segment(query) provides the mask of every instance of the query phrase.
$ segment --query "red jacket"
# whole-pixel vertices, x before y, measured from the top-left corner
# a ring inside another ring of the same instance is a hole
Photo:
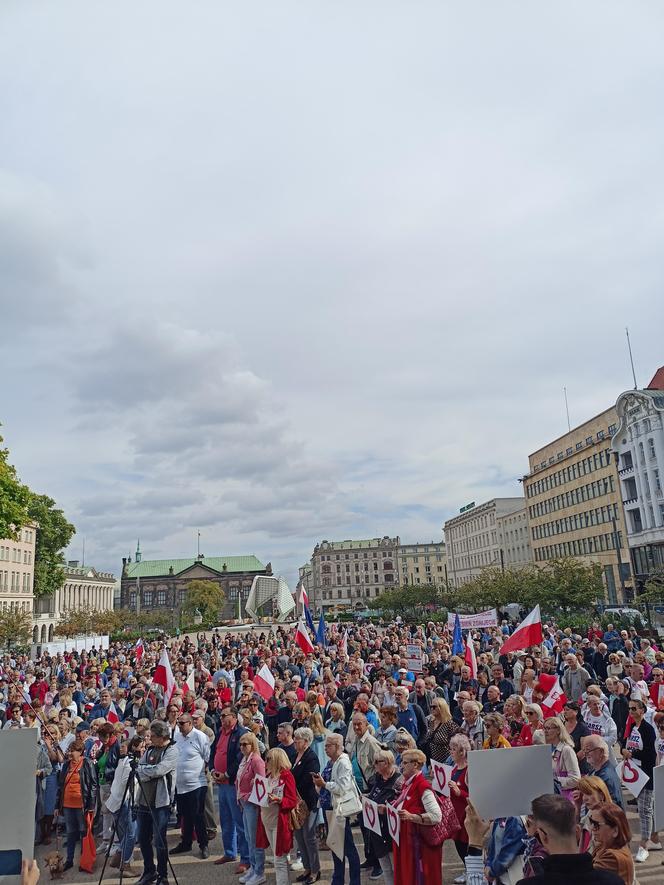
[[[279,783],[283,785],[284,789],[282,801],[279,810],[275,851],[276,856],[286,855],[293,847],[293,833],[290,826],[289,814],[290,810],[296,807],[298,799],[294,777],[289,770],[283,770],[280,775]],[[266,832],[263,825],[262,816],[259,815],[258,820],[256,839],[256,848],[270,848]]]

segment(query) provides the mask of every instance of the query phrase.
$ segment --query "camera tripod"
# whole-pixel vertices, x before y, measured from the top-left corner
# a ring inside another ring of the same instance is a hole
[[[130,771],[121,801],[120,811],[128,800],[129,810],[129,818],[124,836],[121,843],[120,850],[121,859],[119,870],[119,877],[121,885],[123,881],[123,864],[124,845],[127,838],[129,827],[134,825],[136,817],[135,787],[136,783],[145,803],[142,807],[147,808],[151,816],[153,829],[153,838],[157,837],[160,847],[166,850],[168,865],[175,885],[180,885],[168,854],[168,847],[159,829],[153,808],[147,798],[142,783],[137,776],[138,758],[130,757]],[[118,817],[115,813],[108,847],[105,853],[103,865],[97,885],[101,885],[117,831]]]

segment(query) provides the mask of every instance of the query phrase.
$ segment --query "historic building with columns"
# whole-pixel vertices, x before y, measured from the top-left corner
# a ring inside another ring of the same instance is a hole
[[[112,610],[114,606],[115,577],[112,573],[102,572],[90,566],[84,566],[75,561],[69,561],[65,569],[65,583],[55,594],[35,598],[33,612],[33,643],[53,642],[55,638],[54,632],[57,625],[67,611],[88,607],[96,611],[105,611]]]

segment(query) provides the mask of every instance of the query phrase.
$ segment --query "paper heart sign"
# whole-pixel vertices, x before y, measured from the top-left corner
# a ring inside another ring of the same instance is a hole
[[[648,775],[639,767],[630,760],[627,759],[620,763],[616,767],[616,771],[622,784],[631,792],[636,799],[649,781]]]
[[[255,775],[251,793],[249,797],[249,801],[259,806],[268,807],[269,802],[268,797],[268,789],[267,780],[259,775]]]
[[[439,793],[443,797],[450,797],[450,782],[452,766],[447,765],[436,761],[431,759],[432,782],[432,786],[435,792]]]
[[[365,828],[381,835],[381,826],[378,811],[378,805],[374,802],[366,797],[363,797],[362,803],[363,807],[363,821]]]
[[[390,835],[396,844],[399,845],[400,831],[400,820],[398,812],[392,805],[388,804],[387,803],[386,808],[388,828]]]

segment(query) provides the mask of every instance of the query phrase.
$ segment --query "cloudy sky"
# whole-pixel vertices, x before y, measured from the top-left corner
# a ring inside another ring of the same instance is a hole
[[[623,328],[629,324],[640,385],[663,363],[664,124],[662,114],[664,10],[660,2],[510,3],[387,3],[66,2],[4,1],[0,15],[0,410],[6,444],[24,482],[55,497],[79,531],[68,555],[79,558],[84,536],[87,562],[116,571],[140,538],[145,558],[195,555],[198,528],[206,555],[253,553],[292,580],[318,540],[399,534],[406,541],[440,539],[442,522],[469,501],[520,493],[528,454],[566,430],[562,386],[567,386],[573,424],[607,408],[631,382]]]

